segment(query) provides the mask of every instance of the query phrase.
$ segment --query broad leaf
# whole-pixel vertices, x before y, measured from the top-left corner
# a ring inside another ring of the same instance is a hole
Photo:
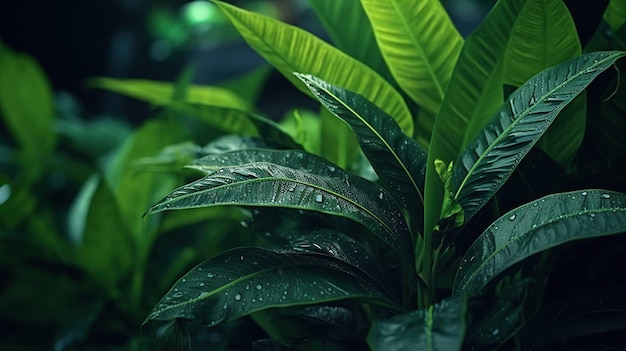
[[[331,39],[334,46],[359,61],[362,62],[375,71],[392,84],[393,78],[381,54],[369,20],[361,5],[360,0],[346,0],[338,1],[316,0],[309,0],[310,5],[314,10],[319,18]]]
[[[304,84],[291,74],[295,72],[305,72],[318,76],[332,84],[343,86],[364,96],[395,118],[405,133],[409,135],[413,135],[413,119],[401,95],[387,82],[375,72],[362,63],[356,60],[311,34],[301,29],[215,0],[216,5],[223,11],[247,42],[254,49],[304,93],[309,93]]]
[[[581,55],[582,51],[575,24],[566,5],[560,0],[532,0],[522,10],[512,30],[504,61],[504,83],[510,85],[518,87],[540,71]],[[568,107],[554,123],[552,127],[547,131],[537,145],[545,151],[563,167],[567,168],[579,148],[585,133],[586,115],[586,99],[582,97],[572,102],[573,106]]]
[[[600,52],[585,55],[539,73],[512,94],[508,102],[496,114],[490,123],[462,153],[455,165],[453,179],[453,186],[456,192],[457,201],[462,205],[467,221],[486,203],[508,178],[522,159],[550,125],[559,112],[600,74],[626,53],[620,52]]]
[[[571,241],[611,235],[626,232],[626,194],[601,190],[584,190],[550,195],[519,207],[502,216],[487,228],[465,254],[459,268],[454,282],[453,293],[464,292],[474,295],[478,293],[500,274],[512,266],[535,254]]]
[[[454,26],[440,1],[436,0],[417,1],[411,0],[390,0],[386,1],[362,0],[361,2],[369,18],[382,53],[396,81],[412,100],[429,113],[417,120],[416,135],[426,140],[425,146],[430,140],[435,117],[444,98],[450,78],[463,43],[463,39]]]
[[[611,29],[616,30],[621,27],[626,23],[626,8],[624,5],[623,0],[611,0],[604,14],[604,18],[608,23],[610,25]]]
[[[224,253],[197,266],[179,280],[155,307],[145,321],[155,320],[192,319],[212,326],[224,321],[229,321],[263,309],[320,303],[348,299],[355,299],[392,308],[397,308],[377,283],[350,265],[327,256],[289,252],[277,252],[256,248],[238,248]]]
[[[309,75],[297,74],[307,85],[319,100],[327,109],[350,125],[356,135],[362,150],[388,191],[392,194],[405,211],[412,216],[412,223],[419,232],[422,227],[424,174],[427,155],[425,150],[411,138],[405,135],[391,117],[360,95],[327,83],[320,79]]]
[[[166,105],[176,100],[175,95],[176,87],[174,83],[147,80],[131,79],[120,79],[101,77],[89,79],[88,84],[91,87],[99,88],[111,91],[159,106]],[[184,101],[190,103],[226,107],[237,109],[246,110],[250,108],[249,104],[232,92],[223,88],[208,86],[192,85],[187,87],[186,96]]]
[[[452,298],[445,299],[439,303],[431,306],[427,309],[418,310],[375,321],[368,337],[368,342],[372,350],[389,350],[408,351],[413,350],[446,351],[461,350],[466,332],[466,321],[467,299],[465,295],[460,295]]]
[[[307,172],[269,163],[261,162],[235,167],[222,168],[206,177],[176,189],[148,210],[146,214],[156,213],[165,210],[227,205],[277,207],[314,211],[350,219],[362,224],[385,243],[402,254],[403,259],[412,261],[412,244],[406,223],[391,197],[383,188],[360,177],[346,175],[343,179],[324,177]]]
[[[352,165],[356,162],[359,156],[359,150],[358,143],[350,127],[341,120],[337,118],[325,108],[321,107],[319,114],[319,118],[321,127],[320,154],[322,157],[346,169],[350,169]]]

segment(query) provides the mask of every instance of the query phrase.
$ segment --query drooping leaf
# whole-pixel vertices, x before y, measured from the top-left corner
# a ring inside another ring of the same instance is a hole
[[[524,4],[524,0],[499,0],[487,16],[470,36],[466,39],[456,65],[434,126],[428,156],[425,186],[425,233],[430,233],[438,222],[442,203],[443,187],[434,168],[435,159],[440,159],[446,164],[456,160],[462,148],[470,142],[502,104],[503,100],[502,85],[503,81],[502,70],[502,62],[511,30]]]
[[[167,82],[135,79],[119,79],[103,77],[89,79],[88,84],[91,87],[104,89],[128,96],[158,106],[163,106],[175,101],[175,84]],[[210,86],[191,85],[187,87],[184,101],[189,103],[225,107],[243,110],[250,110],[250,105],[234,93],[223,88]]]
[[[356,60],[311,34],[299,28],[250,12],[243,10],[219,1],[214,1],[230,20],[248,43],[253,48],[298,88],[305,93],[309,93],[303,83],[293,76],[292,72],[304,72],[318,76],[332,84],[342,86],[361,94],[394,117],[405,133],[413,135],[413,119],[401,95],[387,82],[375,72],[362,63]]]
[[[437,304],[431,306],[427,309],[423,309],[375,321],[368,337],[368,342],[372,350],[391,350],[406,351],[413,350],[446,351],[461,350],[466,332],[467,297],[463,294],[443,300]]]
[[[274,307],[285,307],[320,303],[348,299],[355,299],[392,308],[397,308],[377,283],[350,265],[327,256],[289,252],[276,252],[258,248],[238,248],[226,252],[197,266],[179,280],[155,307],[145,321],[153,320],[192,319],[212,326],[224,321],[229,321],[257,311]]]
[[[407,213],[411,215],[412,223],[418,231],[423,227],[423,195],[426,152],[415,140],[405,135],[391,117],[360,95],[330,84],[314,76],[300,74],[296,74],[309,88],[327,109],[350,125],[356,136],[361,148],[382,182],[385,186]]]
[[[328,1],[326,0],[309,0],[310,5],[314,10],[319,18],[331,39],[334,46],[341,50],[352,57],[365,64],[391,83],[394,80],[383,58],[377,43],[369,20],[359,0]]]
[[[223,205],[256,206],[288,208],[319,212],[349,219],[362,224],[385,243],[400,253],[405,260],[412,261],[412,244],[406,223],[391,197],[383,188],[360,177],[346,175],[343,179],[325,177],[304,171],[264,162],[260,162],[236,167],[222,168],[199,180],[178,188],[150,208],[145,214],[150,214],[170,209],[196,208]]]
[[[405,0],[395,0],[383,1],[361,0],[363,7],[369,18],[382,53],[396,81],[412,100],[429,113],[416,121],[416,136],[425,141],[425,147],[429,144],[435,117],[444,98],[448,84],[463,44],[463,39],[454,26],[440,1],[434,0],[423,1]]]
[[[504,59],[504,83],[513,86],[518,87],[542,70],[581,55],[582,51],[575,24],[566,5],[560,0],[552,0],[546,1],[532,0],[522,10],[512,30],[511,35]],[[582,142],[585,133],[586,115],[586,101],[583,97],[572,102],[575,106],[568,107],[556,120],[553,125],[544,135],[537,145],[545,151],[563,167],[567,168]]]
[[[493,195],[509,177],[521,160],[550,125],[559,112],[582,91],[601,73],[621,57],[626,56],[626,52],[599,52],[582,56],[551,68],[538,74],[513,93],[506,104],[498,111],[490,123],[462,153],[454,167],[453,183],[457,199],[464,209],[466,220],[470,219]]]
[[[571,241],[618,234],[626,231],[626,195],[621,193],[601,190],[584,190],[550,195],[519,207],[505,214],[489,226],[480,236],[465,254],[454,282],[453,293],[466,292],[472,295],[479,293],[490,282],[500,274],[512,266],[535,254]]]

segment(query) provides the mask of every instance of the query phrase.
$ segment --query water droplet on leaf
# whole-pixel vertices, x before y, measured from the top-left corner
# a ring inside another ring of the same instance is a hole
[[[602,194],[601,197],[605,199],[610,199],[611,197],[611,195],[609,194]]]
[[[510,216],[507,218],[512,221],[516,219],[516,214],[514,214]]]
[[[323,195],[319,194],[315,196],[315,201],[318,203],[322,203],[323,201]]]
[[[241,294],[237,293],[234,297],[236,301],[240,301],[242,297],[241,298]]]

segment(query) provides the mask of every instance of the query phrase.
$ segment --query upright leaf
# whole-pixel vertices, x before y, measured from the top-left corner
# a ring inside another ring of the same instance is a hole
[[[610,25],[611,29],[616,30],[626,23],[626,6],[624,6],[623,0],[611,0],[604,14],[604,18],[608,23]]]
[[[308,172],[268,163],[261,162],[235,167],[222,168],[206,177],[176,189],[149,209],[146,214],[156,213],[164,210],[205,207],[220,205],[259,206],[289,208],[319,212],[350,219],[365,226],[386,244],[401,254],[403,259],[412,262],[412,244],[406,223],[391,197],[384,189],[360,177],[346,175],[343,179],[323,177]]]
[[[601,73],[612,65],[617,59],[626,56],[626,52],[599,52],[585,55],[539,73],[512,94],[508,102],[498,112],[489,124],[463,152],[456,163],[452,180],[457,200],[464,209],[466,220],[470,219],[506,181],[521,160],[550,125],[559,112],[580,93]]]
[[[342,120],[338,119],[330,112],[326,108],[321,107],[319,115],[321,128],[321,138],[320,142],[321,150],[321,156],[338,165],[343,168],[348,169],[355,163],[359,155],[359,150],[356,138],[349,126],[345,124]]]
[[[584,190],[550,195],[519,207],[505,214],[487,228],[465,254],[460,265],[454,282],[453,293],[466,292],[474,296],[485,288],[489,282],[512,266],[535,254],[572,241],[617,234],[626,232],[626,194],[602,190]]]
[[[304,84],[291,74],[295,72],[304,72],[318,76],[332,84],[343,86],[364,96],[394,117],[405,133],[413,135],[413,120],[407,106],[399,93],[387,82],[375,72],[362,63],[356,60],[311,34],[301,29],[215,0],[217,5],[226,15],[248,43],[254,49],[296,86],[301,91],[309,93]]]
[[[419,232],[423,224],[423,194],[426,153],[414,140],[404,134],[392,118],[362,96],[342,88],[331,85],[318,78],[308,75],[297,74],[327,109],[350,125],[355,134],[364,153],[381,180],[388,190],[412,219],[411,223]]]
[[[390,0],[386,1],[362,0],[361,2],[369,18],[382,53],[396,81],[412,100],[429,113],[417,120],[416,135],[425,140],[425,146],[429,143],[435,116],[438,112],[464,40],[454,26],[439,0],[416,1],[412,0]]]
[[[444,300],[437,304],[431,306],[427,309],[423,309],[375,321],[368,336],[368,342],[372,350],[390,350],[407,351],[411,350],[446,351],[461,350],[467,327],[466,323],[467,297],[462,294]]]
[[[327,256],[289,252],[275,252],[258,248],[238,248],[224,253],[197,266],[179,280],[154,308],[144,323],[155,320],[193,319],[212,326],[224,321],[229,321],[267,308],[303,305],[349,299],[355,299],[392,308],[397,308],[377,283],[350,265]]]

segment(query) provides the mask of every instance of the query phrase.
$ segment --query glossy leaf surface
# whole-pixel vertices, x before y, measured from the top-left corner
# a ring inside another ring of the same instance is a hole
[[[466,253],[459,267],[454,283],[453,292],[456,293],[465,291],[471,295],[479,293],[493,279],[512,266],[535,254],[571,241],[616,234],[626,232],[626,194],[601,190],[584,190],[579,191],[549,195],[531,203],[526,204],[505,214],[493,223],[480,236]]]
[[[429,112],[416,121],[416,135],[430,140],[434,118],[438,112],[464,40],[454,26],[440,1],[436,0],[419,1],[409,0],[390,0],[386,1],[362,0],[361,2],[369,18],[382,53],[395,79],[402,89],[423,109]]]
[[[380,320],[375,320],[367,340],[372,350],[393,350],[406,351],[413,350],[446,351],[461,350],[466,331],[466,320],[467,298],[463,295],[446,299],[428,308],[394,316]]]
[[[546,130],[560,111],[579,94],[601,73],[608,68],[618,59],[626,54],[621,52],[597,52],[574,59],[542,72],[535,76],[512,94],[507,102],[496,114],[489,124],[463,152],[456,163],[452,180],[458,202],[462,205],[467,220],[473,216],[493,195],[509,177],[521,160]]]
[[[410,136],[413,132],[413,119],[401,95],[387,82],[375,72],[365,65],[304,30],[221,2],[215,1],[217,5],[230,20],[247,42],[253,48],[297,87],[304,92],[309,93],[303,83],[293,76],[292,72],[303,72],[315,75],[333,84],[345,87],[361,94],[394,117],[403,130]]]
[[[323,256],[290,252],[277,252],[256,248],[239,248],[228,251],[197,266],[179,280],[155,307],[146,320],[171,320],[180,318],[197,320],[210,326],[235,319],[263,309],[320,303],[348,299],[356,299],[393,308],[395,306],[377,283],[352,266],[338,260]]]
[[[388,190],[405,210],[414,215],[415,224],[420,231],[422,226],[424,176],[425,172],[427,155],[425,150],[411,138],[404,134],[391,117],[361,96],[342,88],[331,85],[316,77],[308,75],[296,74],[299,78],[303,80],[319,100],[327,109],[350,125],[356,136],[362,150],[381,180]]]
[[[206,177],[176,189],[148,210],[146,214],[172,209],[194,208],[221,205],[256,206],[277,207],[314,211],[347,218],[362,224],[385,243],[402,254],[404,259],[412,261],[412,245],[406,223],[390,194],[376,184],[355,176],[347,176],[342,179],[325,177],[304,171],[262,162],[235,167],[222,168]]]

